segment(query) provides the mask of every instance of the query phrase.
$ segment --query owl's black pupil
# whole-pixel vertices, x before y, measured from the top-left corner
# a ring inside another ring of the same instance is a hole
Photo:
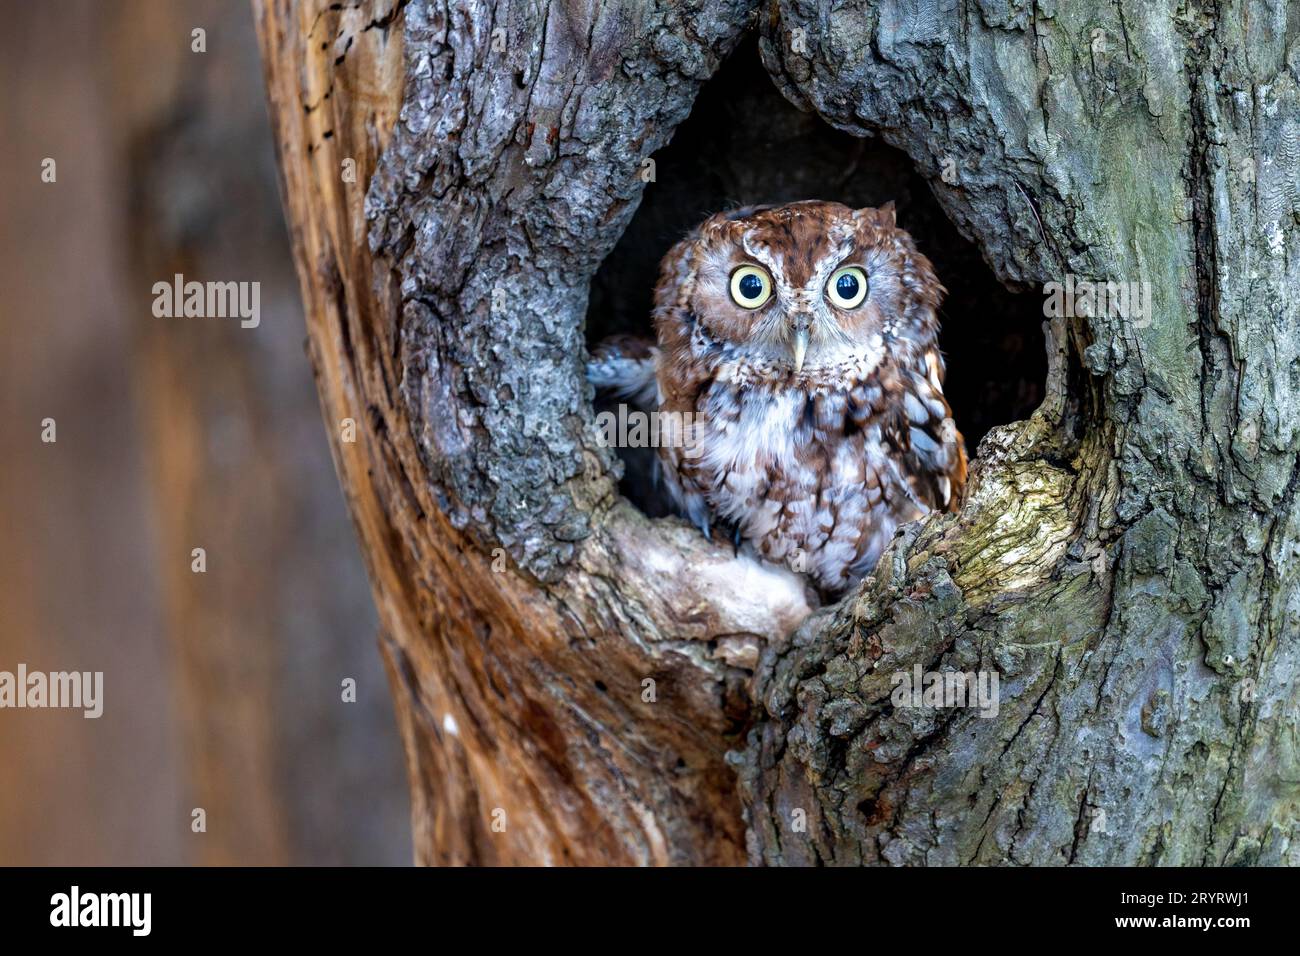
[[[739,284],[739,288],[741,295],[747,299],[755,299],[761,296],[763,289],[763,282],[757,275],[750,273],[741,277]]]
[[[836,288],[839,295],[846,300],[851,300],[856,296],[859,290],[859,280],[849,272],[840,276],[836,283]]]

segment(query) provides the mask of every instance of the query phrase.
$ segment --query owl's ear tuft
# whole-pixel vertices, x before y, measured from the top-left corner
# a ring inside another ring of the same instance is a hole
[[[760,212],[776,208],[774,204],[753,204],[731,209],[718,214],[724,221],[736,221],[748,218]]]
[[[853,210],[852,217],[854,221],[871,224],[881,228],[892,228],[897,226],[895,200],[890,200],[878,207],[866,207]]]

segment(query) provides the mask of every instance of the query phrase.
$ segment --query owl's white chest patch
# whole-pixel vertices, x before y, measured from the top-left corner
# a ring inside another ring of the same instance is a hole
[[[742,535],[762,557],[811,574],[825,588],[843,587],[845,571],[857,574],[872,565],[900,522],[921,515],[907,495],[895,464],[882,445],[879,427],[872,422],[861,428],[848,428],[848,393],[823,390],[745,388],[719,382],[710,389],[700,407],[705,429],[702,454],[696,463],[712,513],[739,525]]]
[[[724,387],[710,396],[702,409],[707,437],[703,459],[711,470],[720,475],[736,472],[754,476],[762,465],[778,471],[788,470],[795,465],[797,442],[795,428],[798,416],[802,415],[806,402],[801,394],[790,392],[770,394]]]

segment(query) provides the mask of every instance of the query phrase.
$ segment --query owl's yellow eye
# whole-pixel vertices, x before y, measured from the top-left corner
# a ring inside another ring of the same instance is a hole
[[[827,296],[832,304],[841,309],[852,309],[858,307],[864,300],[868,291],[868,282],[865,272],[859,267],[851,266],[837,270],[829,279],[826,290]]]
[[[753,265],[744,265],[732,272],[730,283],[730,292],[733,299],[740,306],[747,309],[757,309],[766,303],[772,296],[772,282],[767,272],[760,267]]]

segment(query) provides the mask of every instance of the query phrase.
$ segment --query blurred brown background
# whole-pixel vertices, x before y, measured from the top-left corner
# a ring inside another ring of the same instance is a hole
[[[0,365],[0,669],[104,671],[104,715],[96,721],[60,710],[0,710],[0,864],[297,863],[407,864],[411,856],[405,778],[365,575],[335,476],[303,346],[304,328],[278,195],[251,13],[235,0],[51,0],[42,3],[6,2],[0,42],[0,173],[0,316],[5,347]],[[154,318],[152,285],[180,272],[189,280],[260,282],[261,324],[244,330],[234,318]],[[207,573],[191,573],[191,548],[206,548]],[[44,418],[57,421],[57,443],[39,440]],[[206,810],[206,833],[191,832],[191,810]],[[44,158],[56,160],[57,182],[40,181]],[[343,679],[356,679],[356,703],[342,701]],[[195,28],[206,30],[206,53],[191,51]]]

